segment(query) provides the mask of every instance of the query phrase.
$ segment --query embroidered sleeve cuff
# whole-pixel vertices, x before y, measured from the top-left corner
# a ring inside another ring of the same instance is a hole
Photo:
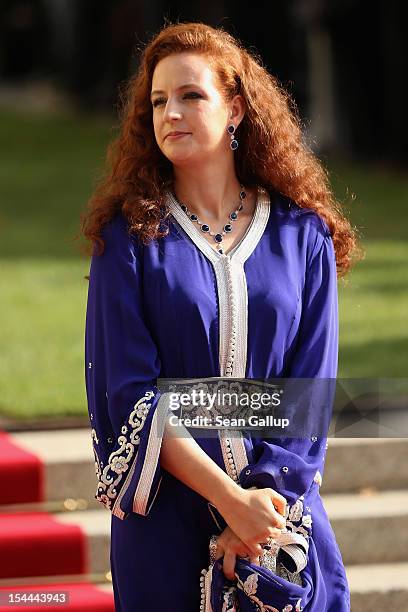
[[[162,472],[159,459],[164,430],[169,408],[168,393],[161,394],[154,410],[151,408],[144,423],[143,431],[139,436],[138,450],[122,490],[113,508],[113,514],[119,518],[123,519],[127,517],[129,513],[134,512],[144,516],[148,514],[158,493],[162,478]]]
[[[107,450],[99,439],[96,431],[92,429],[92,435],[94,447],[96,472],[98,480],[96,499],[102,503],[117,517],[123,521],[132,511],[142,515],[147,515],[151,508],[159,489],[162,476],[159,458],[165,423],[169,409],[168,394],[161,394],[155,387],[155,390],[147,390],[134,406],[116,441],[115,449],[107,454]]]

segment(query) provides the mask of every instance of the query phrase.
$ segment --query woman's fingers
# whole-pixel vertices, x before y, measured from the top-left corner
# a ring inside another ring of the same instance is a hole
[[[275,521],[275,525],[274,529],[275,531],[279,531],[285,528],[286,526],[286,519],[282,516],[276,512],[274,514]],[[277,538],[277,535],[272,536]]]
[[[223,564],[223,572],[227,579],[231,580],[235,580],[235,574],[236,554],[230,550],[226,550],[224,555]]]
[[[221,535],[216,539],[216,549],[214,555],[215,560],[223,559],[223,572],[225,577],[229,580],[234,581],[236,564],[237,557],[247,558],[253,564],[259,565],[260,561],[260,557],[263,552],[263,546],[259,543],[244,544],[228,526]]]
[[[253,552],[254,556],[259,556],[262,554],[263,550],[263,548],[261,544],[259,543],[253,546]]]
[[[217,542],[217,546],[215,556],[215,560],[217,560],[221,558],[224,554],[224,550],[221,543],[218,540]]]
[[[286,512],[286,506],[287,502],[285,497],[284,497],[272,489],[270,489],[272,502],[275,508],[280,514],[284,516]]]

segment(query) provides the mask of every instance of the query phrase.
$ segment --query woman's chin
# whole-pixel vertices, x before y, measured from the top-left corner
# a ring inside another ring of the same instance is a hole
[[[176,166],[182,166],[197,163],[201,157],[196,154],[185,152],[175,152],[173,151],[167,155],[168,159]]]

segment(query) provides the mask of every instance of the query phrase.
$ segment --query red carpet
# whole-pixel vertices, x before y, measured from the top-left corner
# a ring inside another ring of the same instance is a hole
[[[39,585],[31,586],[27,585],[9,588],[0,587],[0,594],[5,591],[22,592],[27,591],[51,593],[60,592],[69,592],[69,604],[60,604],[34,605],[16,606],[0,605],[0,611],[14,611],[24,609],[30,612],[61,612],[65,611],[74,612],[114,612],[114,603],[112,593],[106,593],[98,590],[94,585],[87,583],[79,584],[65,584]]]
[[[80,574],[88,571],[88,561],[86,557],[86,538],[79,526],[60,524],[51,515],[44,513],[0,514],[0,578],[43,576],[74,574]]]
[[[43,501],[44,497],[44,469],[41,460],[35,455],[21,448],[13,442],[12,437],[6,433],[0,430],[0,504],[28,503],[33,502]]]
[[[45,467],[38,457],[18,446],[10,435],[0,430],[0,579],[3,583],[0,587],[0,611],[9,611],[23,609],[33,612],[115,612],[113,593],[100,590],[90,582],[75,583],[74,575],[86,575],[90,571],[88,555],[89,544],[86,533],[77,525],[60,523],[56,517],[45,512],[1,512],[1,504],[11,504],[32,503],[45,501]],[[55,601],[47,603],[24,600],[19,604],[8,601],[7,592],[23,593],[68,593],[68,603]],[[68,584],[49,584],[53,576],[72,576],[72,582]],[[10,587],[5,586],[9,580],[14,578],[26,580],[28,584]],[[29,581],[35,576],[44,584],[29,585]]]

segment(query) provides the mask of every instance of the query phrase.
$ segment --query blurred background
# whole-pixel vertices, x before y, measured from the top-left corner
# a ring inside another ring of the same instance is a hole
[[[0,591],[13,585],[35,584],[44,591],[57,581],[69,585],[72,612],[114,612],[109,562],[110,516],[92,497],[96,484],[86,403],[84,368],[84,338],[89,262],[79,251],[80,216],[103,169],[106,147],[117,133],[118,89],[138,67],[138,50],[168,21],[202,21],[225,28],[261,56],[265,65],[289,91],[299,108],[307,141],[326,167],[336,194],[360,235],[366,256],[338,286],[340,323],[339,378],[408,381],[408,220],[407,35],[408,3],[396,0],[272,0],[249,3],[238,0],[176,0],[170,3],[160,0],[0,0],[0,452],[0,548],[7,563],[0,564]],[[385,609],[408,610],[408,471],[406,465],[408,438],[331,438],[324,472],[323,497],[345,564],[352,594],[352,610]],[[399,407],[407,415],[407,398]]]
[[[299,108],[308,141],[328,169],[334,189],[361,236],[366,257],[340,285],[340,336],[339,377],[405,377],[408,363],[408,309],[407,274],[408,201],[406,96],[408,76],[407,64],[406,3],[381,0],[278,0],[257,3],[250,11],[246,2],[223,0],[192,1],[96,0],[2,0],[0,7],[0,131],[1,135],[0,192],[1,263],[0,288],[2,319],[0,346],[0,414],[13,417],[85,415],[83,355],[88,260],[79,255],[79,243],[73,239],[79,228],[79,217],[103,168],[106,147],[117,129],[118,88],[137,68],[139,48],[168,20],[199,20],[224,27],[261,55],[266,66],[291,93]]]

